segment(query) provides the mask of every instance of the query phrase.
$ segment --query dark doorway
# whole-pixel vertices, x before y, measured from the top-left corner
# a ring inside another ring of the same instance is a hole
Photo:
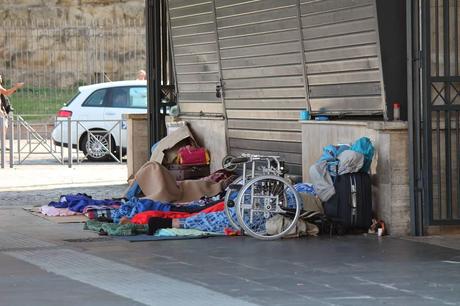
[[[412,102],[409,106],[411,130],[413,177],[413,217],[415,234],[423,234],[424,230],[434,225],[460,225],[460,168],[460,99],[459,24],[460,0],[423,0],[421,1],[409,1],[412,7],[408,12],[412,20],[412,39],[411,66],[410,73]]]

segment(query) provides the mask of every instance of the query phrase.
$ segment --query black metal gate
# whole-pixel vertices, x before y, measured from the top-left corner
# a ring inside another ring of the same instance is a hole
[[[408,19],[412,28],[412,48],[411,53],[415,63],[412,67],[412,98],[413,104],[409,103],[409,111],[413,116],[409,119],[412,126],[411,139],[412,143],[413,171],[415,178],[412,182],[413,186],[415,203],[413,213],[415,234],[423,234],[423,229],[432,225],[460,225],[460,155],[460,75],[459,50],[460,46],[459,27],[460,0],[422,0],[409,2],[412,7],[408,12]]]

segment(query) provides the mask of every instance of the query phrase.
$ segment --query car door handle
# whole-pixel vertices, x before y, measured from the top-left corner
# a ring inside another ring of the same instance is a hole
[[[105,114],[111,116],[116,115],[116,113],[108,112]]]

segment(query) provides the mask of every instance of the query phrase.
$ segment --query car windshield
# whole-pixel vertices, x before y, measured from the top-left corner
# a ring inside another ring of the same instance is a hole
[[[79,90],[70,100],[65,103],[65,106],[69,106],[75,99],[80,93]]]

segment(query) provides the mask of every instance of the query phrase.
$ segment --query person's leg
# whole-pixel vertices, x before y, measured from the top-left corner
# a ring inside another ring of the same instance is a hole
[[[172,219],[172,228],[180,228],[180,224],[179,219]]]
[[[153,217],[149,219],[148,224],[148,235],[154,235],[157,230],[163,228],[172,228],[172,219],[163,218],[157,217]]]
[[[176,219],[179,224],[179,228],[190,229],[194,229],[203,231],[208,232],[215,232],[224,233],[225,228],[231,227],[230,222],[225,212],[226,211],[220,211],[216,212],[204,213],[199,213],[186,218]],[[232,214],[234,211],[232,208]]]

